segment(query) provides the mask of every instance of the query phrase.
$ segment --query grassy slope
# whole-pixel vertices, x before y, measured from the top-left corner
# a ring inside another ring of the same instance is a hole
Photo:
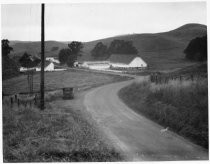
[[[193,63],[184,60],[184,56],[183,51],[191,39],[196,37],[205,35],[207,32],[206,26],[198,24],[188,24],[176,29],[168,32],[152,34],[141,34],[125,35],[108,38],[103,39],[84,43],[83,53],[82,60],[92,60],[90,52],[94,47],[96,43],[100,41],[109,46],[112,40],[117,39],[128,40],[133,41],[134,45],[138,50],[141,57],[148,63],[151,68],[156,69],[170,69],[172,68],[183,67],[187,65],[191,65]],[[40,50],[40,43],[36,42],[32,42],[30,43],[12,43],[14,48],[14,53],[20,54],[27,50],[33,54],[37,54]],[[51,41],[46,41],[46,51],[50,51],[53,46],[57,46],[61,48],[59,49],[66,47],[68,44],[59,42]],[[59,51],[53,52],[47,52],[45,56],[57,56]]]

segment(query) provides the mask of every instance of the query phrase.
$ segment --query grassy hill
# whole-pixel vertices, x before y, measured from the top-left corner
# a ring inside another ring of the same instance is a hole
[[[92,58],[90,52],[96,43],[100,41],[107,45],[109,45],[111,41],[115,39],[119,39],[133,41],[134,46],[138,49],[138,55],[144,59],[153,69],[161,69],[159,70],[167,69],[171,69],[179,67],[184,67],[184,66],[192,64],[192,62],[187,61],[184,59],[185,55],[183,51],[191,40],[196,37],[206,35],[207,33],[207,28],[205,25],[197,24],[188,24],[176,29],[171,31],[161,33],[147,34],[137,34],[120,36],[109,38],[104,39],[86,43],[83,50],[86,54],[82,56],[82,60],[91,60]]]
[[[163,70],[168,69],[178,68],[190,65],[193,63],[184,59],[185,53],[184,55],[183,51],[191,40],[196,37],[206,35],[207,33],[207,28],[205,25],[197,24],[187,24],[171,31],[159,33],[149,34],[138,34],[124,35],[107,38],[84,43],[83,56],[79,59],[84,60],[93,60],[92,56],[91,56],[90,52],[99,41],[103,42],[104,44],[108,45],[115,39],[119,39],[128,41],[133,41],[134,46],[138,49],[138,55],[144,59],[149,65],[153,69]],[[40,51],[40,42],[17,42],[17,40],[15,44],[13,41],[14,55],[19,55],[26,51],[32,54],[37,55]],[[60,49],[67,47],[66,42],[46,41],[46,56],[57,56]],[[52,47],[59,47],[59,49],[55,51],[52,51]]]
[[[24,52],[27,52],[32,55],[39,56],[40,56],[41,49],[41,45],[39,41],[34,42],[20,41],[11,41],[10,44],[10,46],[12,46],[14,51],[12,52],[10,56],[22,56]],[[57,56],[59,52],[60,49],[67,48],[67,44],[62,42],[52,41],[47,41],[45,42],[46,56]],[[51,48],[56,47],[57,47],[57,50],[54,50]]]

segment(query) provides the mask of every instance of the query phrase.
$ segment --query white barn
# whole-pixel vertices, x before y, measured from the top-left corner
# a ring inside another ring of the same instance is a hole
[[[147,63],[140,57],[136,55],[130,54],[112,54],[107,60],[101,61],[83,61],[82,64],[79,64],[79,62],[75,62],[75,67],[76,65],[79,67],[91,69],[98,70],[110,70],[110,68],[114,68],[118,69],[125,68],[127,69],[132,68],[145,68],[147,67]]]
[[[140,57],[135,55],[125,54],[112,54],[108,60],[109,60],[111,67],[116,68],[145,68],[147,67],[147,63]]]

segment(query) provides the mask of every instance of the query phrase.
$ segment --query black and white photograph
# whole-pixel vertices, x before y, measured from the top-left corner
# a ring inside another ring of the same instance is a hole
[[[139,1],[83,1],[46,1],[1,1],[1,71],[1,137],[1,162],[7,163],[56,162],[117,162],[190,161],[205,162],[209,161],[209,123],[208,100],[208,37],[207,33],[209,5],[207,1]]]

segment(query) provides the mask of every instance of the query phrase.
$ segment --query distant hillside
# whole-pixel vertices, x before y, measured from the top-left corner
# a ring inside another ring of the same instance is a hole
[[[17,41],[10,41],[10,46],[12,46],[14,51],[9,55],[12,56],[21,56],[25,53],[23,52],[27,52],[32,55],[36,56],[40,56],[41,49],[41,45],[40,42],[37,41],[37,42],[18,41]],[[60,49],[67,48],[67,44],[62,42],[52,41],[46,41],[45,44],[46,56],[57,56],[59,52]],[[53,50],[53,47],[56,47],[56,50]]]
[[[206,35],[207,33],[207,28],[205,25],[197,24],[188,24],[176,29],[171,31],[161,33],[149,34],[137,34],[120,36],[109,38],[94,41],[85,43],[83,50],[86,53],[82,56],[81,60],[91,60],[93,59],[90,53],[96,43],[100,41],[108,46],[114,39],[119,39],[133,41],[134,46],[138,49],[138,55],[144,59],[152,68],[157,69],[167,69],[181,67],[192,64],[192,63],[184,59],[185,55],[183,52],[186,47],[191,40],[196,37]]]
[[[149,34],[139,34],[125,35],[108,38],[103,39],[84,43],[83,56],[79,59],[84,60],[93,60],[92,56],[91,56],[90,52],[99,41],[100,41],[106,45],[109,45],[114,39],[118,39],[130,41],[133,41],[133,45],[138,49],[138,55],[144,59],[153,69],[170,69],[174,68],[181,67],[192,64],[192,63],[184,59],[184,55],[183,51],[191,40],[196,37],[206,35],[207,33],[207,28],[205,25],[197,24],[187,24],[174,30],[166,32],[161,33]],[[15,41],[10,44],[14,49],[13,55],[22,55],[25,50],[33,55],[39,55],[40,49],[40,42],[21,42]],[[57,56],[60,49],[67,47],[67,42],[46,41],[46,56]],[[51,51],[53,47],[59,47],[59,49],[55,51]]]

